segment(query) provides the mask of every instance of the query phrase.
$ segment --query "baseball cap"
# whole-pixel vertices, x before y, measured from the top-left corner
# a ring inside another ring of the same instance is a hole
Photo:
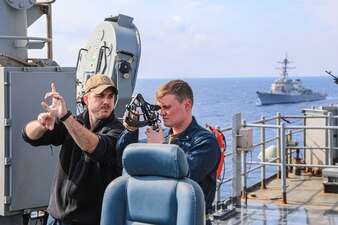
[[[90,91],[94,92],[95,94],[99,94],[103,92],[105,89],[110,88],[113,90],[113,93],[118,94],[118,91],[113,82],[107,75],[101,74],[96,74],[92,76],[86,81],[85,88],[85,93],[87,93]]]

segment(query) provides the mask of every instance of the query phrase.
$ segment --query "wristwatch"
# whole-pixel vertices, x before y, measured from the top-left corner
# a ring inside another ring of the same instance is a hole
[[[69,118],[72,114],[72,112],[68,109],[67,108],[67,112],[63,117],[59,118],[61,122],[62,121],[66,121],[64,120],[68,119],[68,116]]]

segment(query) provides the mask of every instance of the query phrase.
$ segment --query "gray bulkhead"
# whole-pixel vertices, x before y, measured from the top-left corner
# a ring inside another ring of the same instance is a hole
[[[44,94],[51,90],[51,82],[55,83],[57,90],[65,99],[68,107],[74,114],[79,111],[75,101],[83,94],[85,80],[95,73],[104,73],[111,77],[119,90],[115,112],[117,116],[121,118],[125,110],[125,105],[130,102],[135,87],[141,51],[140,37],[136,26],[132,23],[133,18],[123,15],[106,18],[93,33],[85,47],[79,51],[77,67],[63,67],[53,60],[52,29],[52,15],[51,5],[56,1],[50,0],[0,0],[0,58],[0,119],[3,123],[0,127],[0,225],[25,224],[31,224],[36,222],[31,219],[26,223],[23,215],[29,215],[33,211],[46,209],[49,201],[50,189],[58,157],[59,147],[49,146],[33,147],[23,141],[22,136],[22,129],[26,123],[36,118],[39,113],[44,111],[40,104],[44,99]],[[46,37],[27,37],[27,29],[44,15],[46,19]],[[45,50],[47,57],[37,58],[29,58],[30,49]],[[52,100],[47,100],[48,105]]]

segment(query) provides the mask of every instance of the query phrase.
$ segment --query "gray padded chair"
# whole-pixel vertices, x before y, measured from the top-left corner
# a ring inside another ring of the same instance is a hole
[[[110,183],[105,192],[103,201],[101,219],[101,225],[205,225],[205,209],[204,196],[200,187],[197,183],[186,177],[188,174],[188,164],[184,152],[177,145],[163,144],[152,144],[138,143],[129,145],[124,151],[122,161],[125,169],[129,176],[123,176],[116,179]]]

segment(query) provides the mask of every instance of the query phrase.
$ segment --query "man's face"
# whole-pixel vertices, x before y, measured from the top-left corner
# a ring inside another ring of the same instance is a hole
[[[97,120],[108,118],[112,112],[114,108],[114,95],[111,89],[112,88],[107,88],[100,94],[95,94],[94,92],[90,92],[85,96],[87,96],[84,100],[88,108],[89,114]]]
[[[161,111],[160,113],[163,122],[166,127],[174,127],[172,128],[180,127],[189,116],[189,111],[187,107],[188,106],[187,101],[191,101],[187,99],[181,103],[177,100],[176,96],[172,94],[167,94],[162,97],[162,98],[158,100],[157,104],[161,107]]]

